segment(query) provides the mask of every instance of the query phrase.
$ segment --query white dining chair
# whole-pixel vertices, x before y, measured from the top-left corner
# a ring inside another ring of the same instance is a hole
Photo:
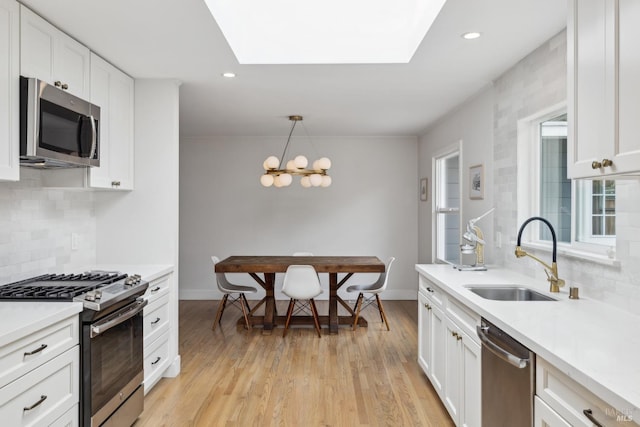
[[[377,305],[382,322],[386,325],[388,332],[390,329],[379,294],[383,292],[386,288],[392,264],[396,258],[390,256],[385,265],[385,272],[381,273],[376,281],[372,284],[360,285],[351,285],[345,290],[348,292],[359,292],[354,308],[355,316],[353,324],[353,330],[356,330],[357,325],[361,310],[371,305]],[[372,295],[366,299],[364,297],[365,292]]]
[[[256,293],[257,289],[250,286],[239,285],[231,283],[228,281],[224,273],[215,273],[218,289],[224,294],[219,303],[215,319],[211,330],[215,330],[218,323],[220,323],[223,313],[228,303],[232,305],[239,305],[245,320],[245,325],[248,330],[252,329],[248,317],[252,310],[249,305],[247,300],[245,294],[250,293]],[[214,267],[214,273],[215,271],[215,265],[221,260],[217,257],[213,256],[211,257]],[[229,303],[229,295],[238,294],[238,297],[232,298]]]
[[[290,298],[283,335],[284,338],[287,333],[289,326],[296,304],[300,304],[297,311],[302,310],[306,305],[301,302],[308,301],[314,321],[315,327],[319,337],[321,337],[321,330],[319,322],[318,314],[314,299],[316,297],[322,293],[318,276],[314,267],[310,265],[290,265],[285,274],[282,291],[287,296]]]

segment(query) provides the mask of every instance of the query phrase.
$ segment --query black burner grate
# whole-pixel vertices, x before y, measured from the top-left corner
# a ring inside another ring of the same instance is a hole
[[[36,277],[5,285],[0,286],[0,300],[23,300],[39,301],[49,300],[70,301],[75,297],[83,294],[87,292],[110,284],[116,281],[127,277],[127,275],[119,272],[88,272],[79,274],[49,274]]]

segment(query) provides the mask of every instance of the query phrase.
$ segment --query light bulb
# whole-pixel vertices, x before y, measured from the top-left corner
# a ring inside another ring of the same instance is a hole
[[[279,188],[283,186],[280,175],[276,175],[274,179],[274,183],[273,183],[275,187]]]
[[[311,184],[309,176],[303,176],[300,181],[300,184],[303,186],[301,187],[307,188],[311,187]]]
[[[326,187],[330,186],[332,182],[332,178],[330,176],[326,175],[325,174],[322,178],[321,187]]]
[[[273,175],[267,174],[265,174],[261,176],[260,179],[261,184],[265,187],[269,187],[273,185],[274,183],[274,179]]]
[[[301,155],[299,155],[295,157],[294,162],[296,167],[300,169],[302,169],[306,168],[308,164],[308,160],[305,156]]]
[[[330,159],[326,157],[322,157],[317,161],[318,163],[319,169],[325,170],[330,169],[331,165],[331,163]]]
[[[288,160],[286,164],[286,169],[291,170],[297,169],[296,168],[296,166],[294,160]]]
[[[264,161],[263,166],[265,170],[272,169],[277,169],[280,163],[279,159],[274,156],[270,156]]]
[[[322,176],[319,174],[313,174],[308,178],[310,178],[310,182],[312,186],[317,187],[321,185],[322,181]]]
[[[280,179],[280,183],[285,187],[290,185],[292,183],[292,179],[293,179],[291,174],[286,173],[284,174],[279,175]]]

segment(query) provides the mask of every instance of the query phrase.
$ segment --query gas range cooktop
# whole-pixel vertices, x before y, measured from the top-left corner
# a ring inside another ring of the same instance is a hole
[[[0,300],[23,301],[75,301],[82,302],[84,307],[97,311],[128,298],[134,298],[143,294],[148,286],[147,282],[141,280],[139,275],[128,276],[127,274],[119,272],[91,271],[79,274],[47,274],[0,286]]]

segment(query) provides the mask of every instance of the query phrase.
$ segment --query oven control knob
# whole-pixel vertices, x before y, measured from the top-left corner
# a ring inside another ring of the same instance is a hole
[[[85,300],[90,301],[95,301],[96,297],[96,295],[95,291],[90,291],[85,294]]]
[[[96,290],[94,291],[95,293],[95,299],[101,299],[102,295],[102,291],[100,290]]]

